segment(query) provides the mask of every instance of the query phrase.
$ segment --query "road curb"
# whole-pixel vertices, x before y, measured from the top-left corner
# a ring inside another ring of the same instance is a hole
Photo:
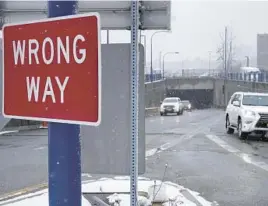
[[[47,183],[43,183],[36,185],[27,187],[19,190],[17,190],[13,192],[7,193],[0,196],[0,205],[3,205],[7,203],[1,203],[1,202],[10,200],[21,196],[36,192],[40,191],[44,189],[47,189],[48,185]]]
[[[23,131],[34,130],[41,129],[45,128],[39,125],[28,125],[26,126],[11,127],[5,128],[1,131],[3,132],[8,131]]]

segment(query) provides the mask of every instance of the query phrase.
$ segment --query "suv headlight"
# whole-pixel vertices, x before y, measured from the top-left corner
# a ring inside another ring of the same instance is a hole
[[[256,116],[256,113],[254,111],[246,110],[244,112],[245,117],[246,116]]]

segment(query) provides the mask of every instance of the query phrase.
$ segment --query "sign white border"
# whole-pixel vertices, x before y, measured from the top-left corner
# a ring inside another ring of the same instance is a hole
[[[100,16],[98,12],[90,12],[92,13],[82,14],[70,15],[50,18],[32,21],[4,24],[4,25],[2,29],[2,55],[3,61],[2,66],[3,64],[2,83],[2,113],[5,118],[23,119],[37,121],[55,122],[60,123],[76,124],[80,125],[95,126],[99,126],[101,122],[102,117],[101,108],[101,100],[102,90],[101,86],[102,76],[101,52],[101,25]],[[17,26],[21,25],[22,26],[26,24],[35,24],[39,23],[56,21],[66,19],[74,19],[84,17],[90,17],[94,15],[97,19],[98,44],[98,120],[95,122],[91,122],[75,120],[54,119],[38,117],[20,116],[13,115],[9,115],[5,114],[4,108],[4,99],[5,95],[4,91],[4,82],[5,80],[4,75],[5,67],[4,54],[5,56],[4,47],[4,33],[5,27],[13,26]]]

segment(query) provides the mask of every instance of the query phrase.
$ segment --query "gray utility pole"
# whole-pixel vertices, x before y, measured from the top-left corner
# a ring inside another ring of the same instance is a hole
[[[209,71],[210,73],[211,65],[211,53],[213,52],[209,51],[208,50],[209,56]]]
[[[224,44],[224,92],[223,90],[224,98],[224,105],[225,107],[227,103],[226,102],[227,98],[226,97],[226,89],[227,73],[227,37],[228,33],[226,32],[228,32],[227,27],[225,27]]]
[[[232,71],[232,64],[233,58],[232,45],[232,38],[230,42],[230,47],[229,60],[230,71]]]
[[[245,56],[245,57],[247,61],[246,62],[246,66],[249,67],[249,56]]]

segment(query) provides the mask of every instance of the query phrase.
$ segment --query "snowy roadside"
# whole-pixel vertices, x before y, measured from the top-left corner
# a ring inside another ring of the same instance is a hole
[[[142,206],[158,205],[167,206],[214,206],[218,204],[212,203],[199,196],[199,193],[187,189],[182,186],[169,182],[162,182],[158,180],[151,180],[147,178],[139,178],[138,186],[139,196],[139,205]],[[126,206],[130,206],[129,185],[129,177],[116,177],[112,178],[103,178],[96,180],[92,180],[84,181],[82,187],[82,206],[91,206],[89,199],[92,199],[88,197],[96,196],[95,197],[101,196],[101,199],[110,205],[115,206],[115,205]],[[0,206],[4,205],[7,206],[48,206],[48,191],[49,190],[46,189],[33,193],[21,196],[15,198],[0,202]],[[183,195],[186,190],[193,198],[186,197],[186,195]]]

